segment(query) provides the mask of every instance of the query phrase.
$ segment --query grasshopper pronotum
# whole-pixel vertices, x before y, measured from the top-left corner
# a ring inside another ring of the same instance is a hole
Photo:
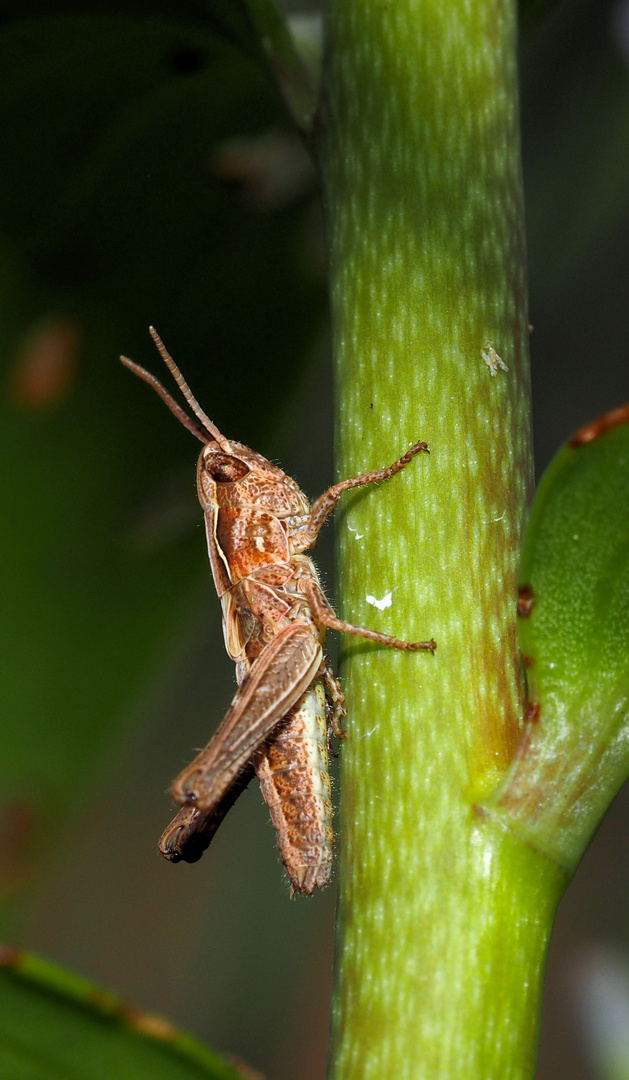
[[[435,641],[409,642],[341,621],[333,612],[324,596],[313,561],[303,553],[314,545],[322,527],[344,491],[392,477],[428,446],[418,441],[393,465],[352,477],[329,488],[312,505],[293,480],[259,453],[223,436],[202,410],[153,327],[152,338],[197,420],[191,418],[152,374],[123,356],[121,362],[155,389],[178,419],[203,443],[197,469],[197,492],[205,517],[209,556],[215,586],[222,603],[225,645],[236,666],[238,689],[229,710],[210,743],[174,781],[171,796],[182,807],[160,839],[160,852],[171,861],[196,861],[209,844],[220,822],[256,772],[277,833],[280,853],[291,884],[291,892],[310,893],[330,880],[333,836],[328,765],[328,731],[344,739],[340,722],[345,713],[343,692],[323,653],[326,627],[354,634],[383,645],[406,651],[435,650]]]

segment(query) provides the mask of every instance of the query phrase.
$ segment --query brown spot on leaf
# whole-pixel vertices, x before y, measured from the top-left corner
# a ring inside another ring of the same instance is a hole
[[[612,429],[625,423],[629,422],[629,403],[608,412],[577,431],[569,440],[569,446],[578,447],[598,439]]]
[[[525,618],[529,617],[535,602],[534,590],[532,586],[527,584],[519,587],[518,594],[517,615],[521,618]]]
[[[122,1006],[119,998],[113,993],[103,990],[95,988],[89,993],[88,998],[89,1003],[95,1007],[100,1012],[110,1016],[117,1016],[121,1011]]]
[[[521,656],[523,665],[527,669],[531,667],[535,663],[535,659],[529,655],[522,653]]]
[[[166,1018],[127,1006],[123,1004],[121,1012],[124,1018],[133,1029],[145,1035],[164,1041],[172,1041],[178,1036],[178,1029]]]
[[[265,1080],[264,1074],[254,1069],[240,1058],[233,1054],[225,1054],[224,1057],[242,1076],[246,1080]]]

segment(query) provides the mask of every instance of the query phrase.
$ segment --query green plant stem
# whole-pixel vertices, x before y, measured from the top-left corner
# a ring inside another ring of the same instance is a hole
[[[537,1037],[540,985],[548,934],[566,875],[550,860],[474,810],[504,774],[520,739],[523,706],[514,620],[518,556],[531,488],[527,309],[517,113],[514,4],[507,0],[470,4],[462,0],[329,0],[319,150],[324,181],[331,265],[333,326],[337,378],[339,474],[344,476],[389,463],[420,437],[432,449],[385,485],[348,497],[338,518],[341,603],[345,618],[415,640],[435,636],[437,654],[404,654],[357,642],[343,645],[349,740],[343,745],[340,902],[331,1066],[333,1080],[523,1078],[532,1076]],[[492,374],[481,352],[505,363]]]

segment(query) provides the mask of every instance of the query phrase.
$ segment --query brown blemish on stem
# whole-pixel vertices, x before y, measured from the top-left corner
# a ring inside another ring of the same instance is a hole
[[[525,618],[529,617],[535,602],[535,597],[533,587],[528,584],[519,587],[518,594],[517,615],[521,618]]]
[[[529,729],[525,729],[525,730],[517,750],[514,761],[521,761],[526,755],[530,747],[531,739]]]
[[[535,662],[535,658],[527,654],[522,653],[521,656],[523,665],[527,669],[531,667]]]
[[[569,440],[569,445],[575,448],[596,440],[614,428],[629,422],[629,403],[608,412],[577,431]]]
[[[510,702],[512,698],[512,680],[516,681],[517,689],[517,698],[503,715],[490,708],[478,708],[477,739],[473,762],[471,766],[472,774],[478,779],[497,770],[501,772],[507,769],[516,753],[521,736],[521,722],[524,694],[521,683],[519,657],[514,642],[511,657],[511,671],[505,664],[501,646],[488,641],[484,655],[489,670],[495,674],[494,693],[497,700]]]
[[[536,724],[539,720],[541,709],[541,705],[538,703],[528,702],[526,708],[525,717],[526,723]]]

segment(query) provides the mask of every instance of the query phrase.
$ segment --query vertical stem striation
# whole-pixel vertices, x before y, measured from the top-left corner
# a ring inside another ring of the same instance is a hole
[[[401,654],[357,642],[343,643],[349,738],[343,748],[340,907],[331,1073],[334,1080],[530,1078],[535,1058],[541,976],[550,926],[566,875],[550,861],[473,810],[504,773],[520,737],[522,708],[515,626],[516,573],[532,475],[525,268],[517,109],[514,0],[328,0],[325,74],[319,148],[327,208],[338,397],[339,473],[344,476],[390,463],[418,438],[429,442],[431,453],[379,488],[348,496],[338,519],[343,616],[412,640],[436,637],[436,656]]]

